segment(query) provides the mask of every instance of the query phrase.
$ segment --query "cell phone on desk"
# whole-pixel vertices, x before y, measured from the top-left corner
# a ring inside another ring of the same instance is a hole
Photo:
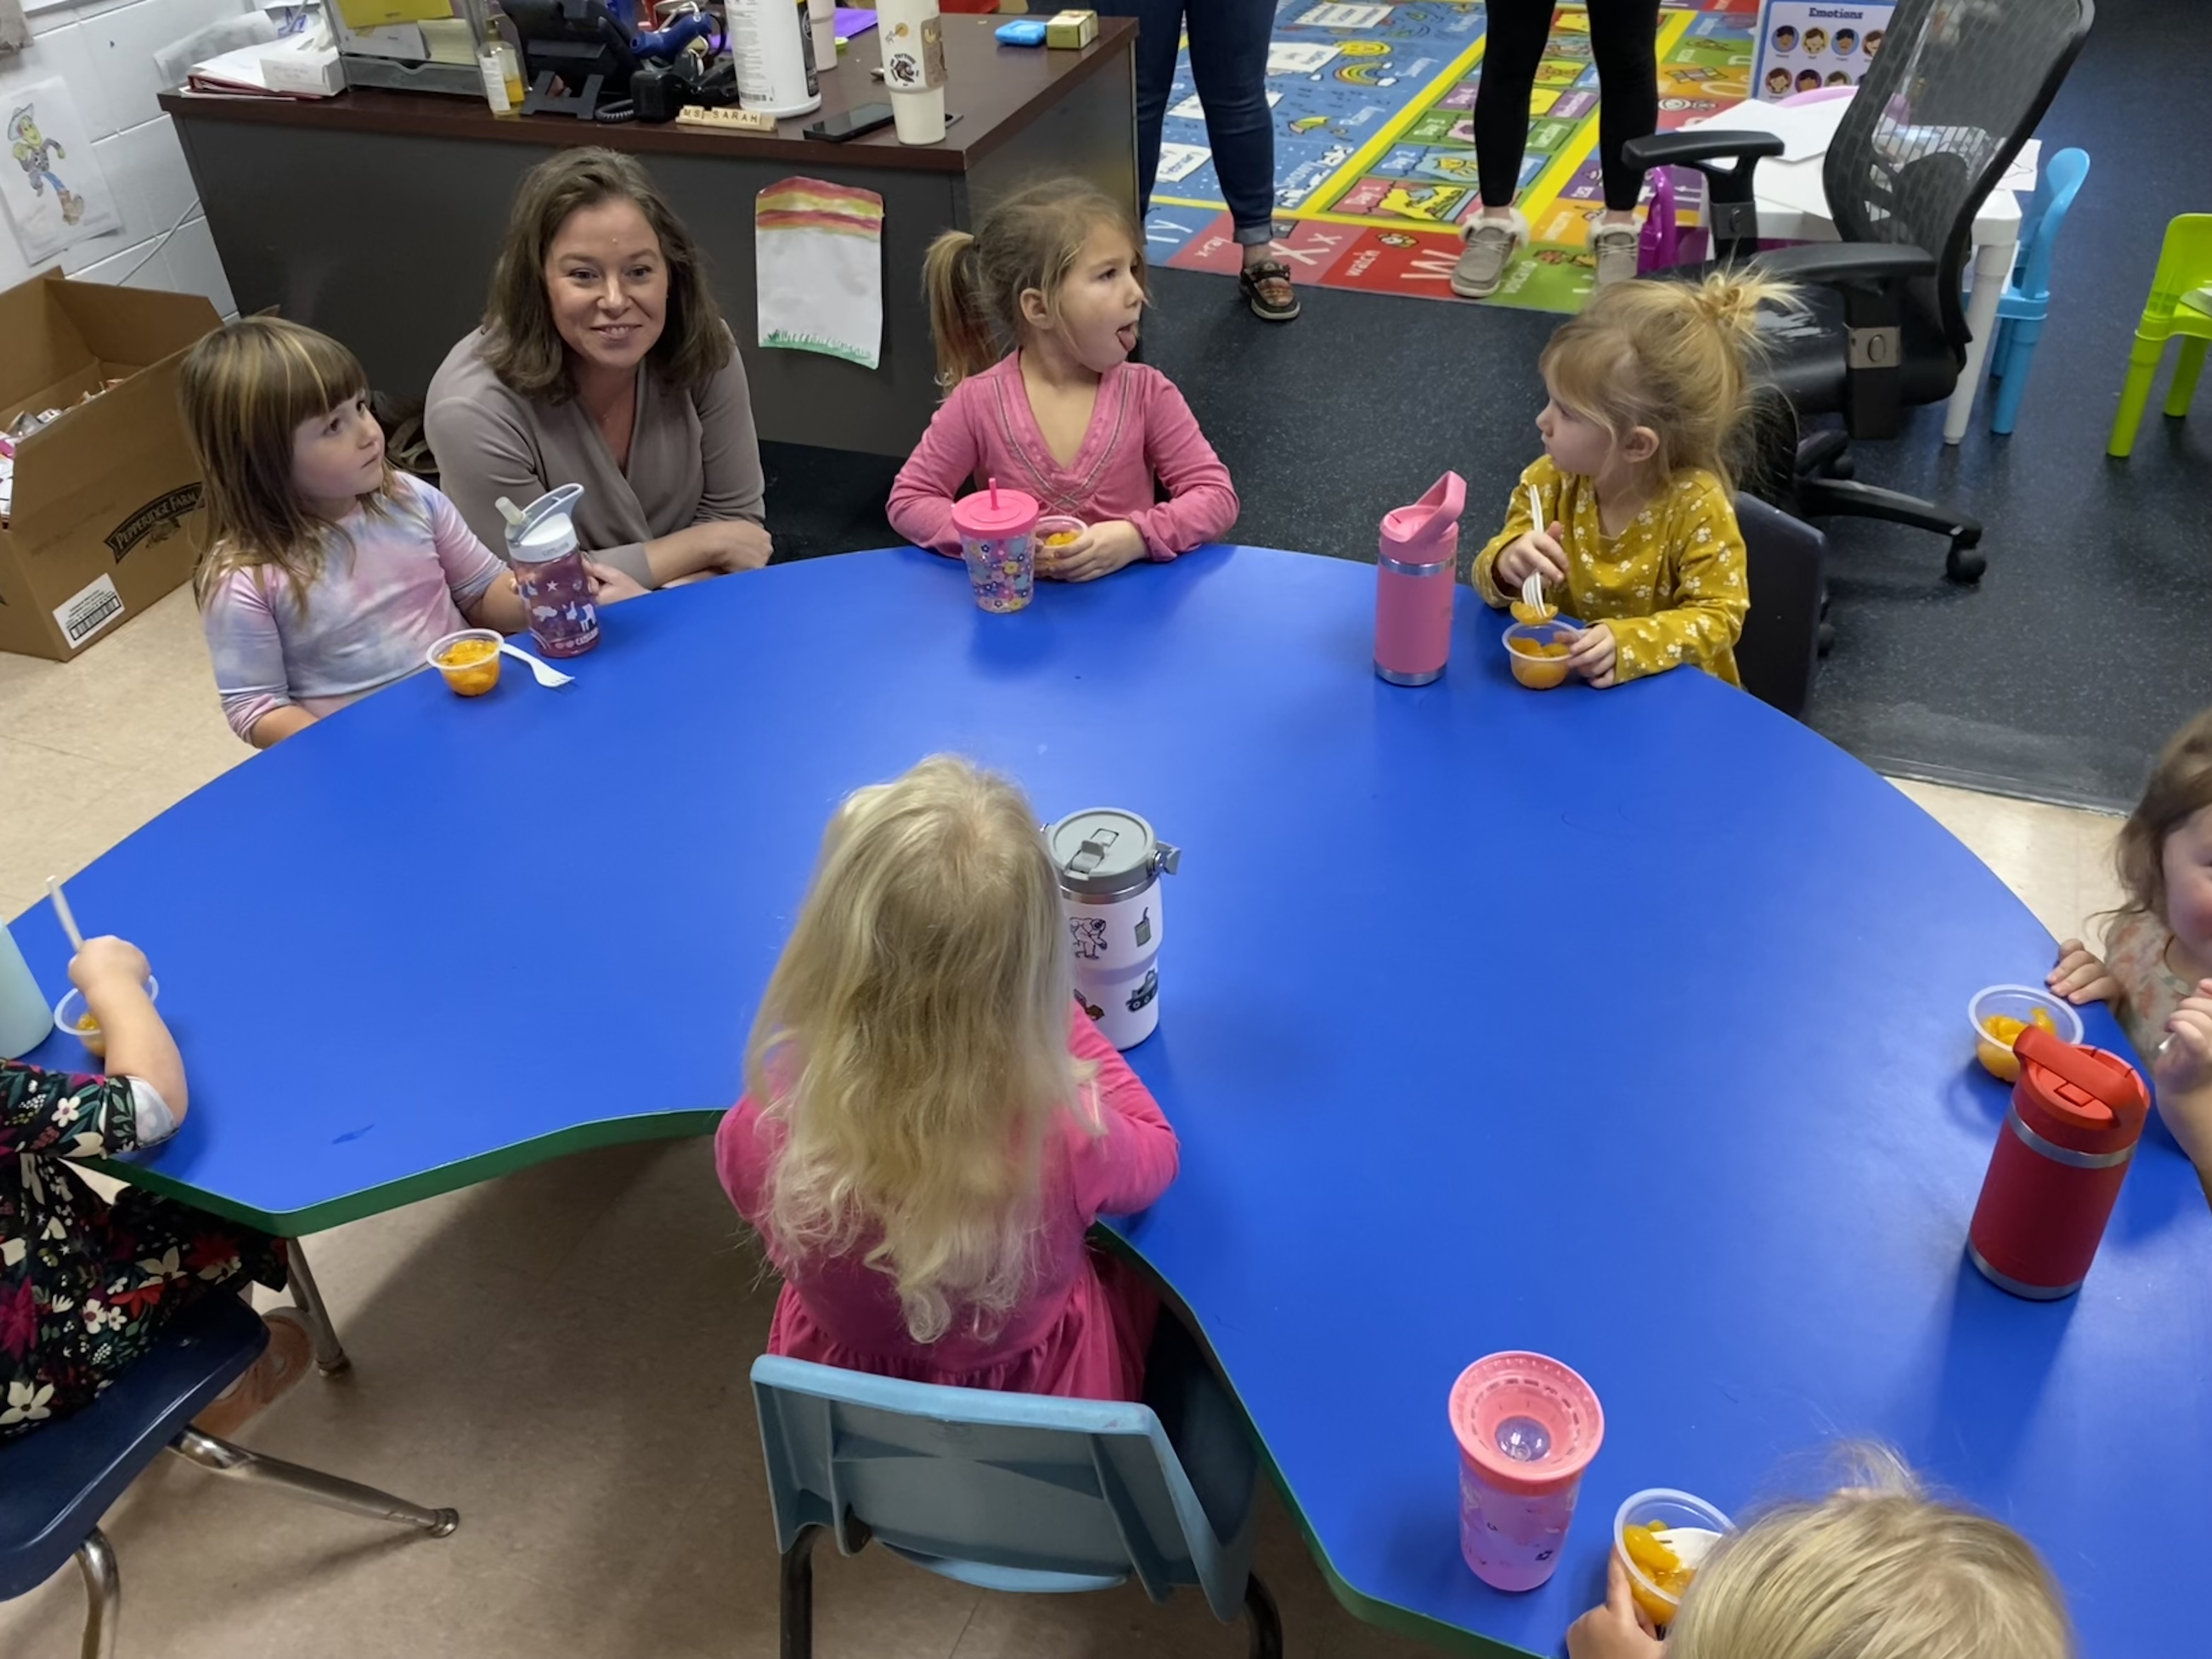
[[[804,137],[833,143],[842,143],[891,125],[895,114],[889,103],[874,103],[860,106],[806,125],[801,130]]]

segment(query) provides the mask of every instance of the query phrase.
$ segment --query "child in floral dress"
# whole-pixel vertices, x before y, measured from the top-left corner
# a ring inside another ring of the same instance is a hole
[[[0,1443],[81,1409],[153,1345],[169,1322],[206,1294],[242,1288],[247,1279],[282,1290],[287,1276],[282,1242],[156,1194],[126,1187],[110,1207],[66,1169],[66,1160],[106,1157],[164,1139],[185,1116],[188,1099],[180,1054],[144,988],[149,963],[132,945],[111,938],[88,940],[69,969],[105,1039],[112,1075],[66,1074],[0,1060]],[[198,1419],[201,1428],[219,1437],[301,1376],[310,1345],[306,1329],[288,1310],[270,1315],[272,1342],[256,1365]]]

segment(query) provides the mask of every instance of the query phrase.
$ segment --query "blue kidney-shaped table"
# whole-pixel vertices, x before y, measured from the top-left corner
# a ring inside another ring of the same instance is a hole
[[[2006,1096],[1972,1065],[1966,1004],[1984,984],[2039,980],[2053,941],[1986,868],[1900,793],[1804,727],[1694,672],[1607,690],[1523,691],[1505,672],[1496,617],[1462,593],[1449,673],[1430,689],[1395,690],[1371,673],[1372,570],[1322,557],[1237,547],[1062,589],[1010,617],[975,611],[960,564],[907,550],[811,561],[625,605],[558,694],[510,671],[492,696],[465,702],[427,674],[392,688],[215,781],[118,846],[71,883],[78,915],[146,946],[194,1078],[193,1113],[131,1178],[293,1237],[592,1145],[703,1133],[738,1092],[747,1027],[837,799],[936,750],[960,750],[1019,777],[1043,820],[1098,804],[1138,810],[1176,845],[1157,1035],[1130,1056],[1182,1134],[1179,1181],[1123,1234],[1204,1331],[1337,1594],[1358,1614],[1466,1650],[1557,1652],[1565,1626],[1600,1594],[1613,1509],[1635,1488],[1680,1486],[1735,1512],[1773,1494],[1835,1437],[1877,1437],[2033,1539],[2066,1583],[2089,1659],[2163,1659],[2201,1648],[2203,1547],[2212,1505],[2212,1212],[2163,1128],[2147,1136],[2086,1289],[2057,1305],[2015,1301],[1979,1279],[1961,1248]],[[1509,1347],[1555,1355],[1595,1385],[1607,1423],[1559,1574],[1521,1596],[1489,1590],[1461,1563],[1449,1384],[1473,1358]],[[43,906],[16,926],[42,982],[59,987],[65,948]],[[54,1037],[33,1059],[82,1066],[73,1039]],[[2090,1010],[2090,1040],[2122,1046],[2108,1015]]]

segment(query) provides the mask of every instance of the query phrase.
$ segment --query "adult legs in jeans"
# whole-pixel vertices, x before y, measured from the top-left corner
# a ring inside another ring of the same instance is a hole
[[[1148,211],[1158,171],[1164,120],[1182,33],[1188,26],[1193,75],[1204,114],[1214,167],[1248,267],[1269,257],[1274,182],[1273,116],[1266,97],[1266,67],[1274,8],[1271,0],[1101,0],[1100,13],[1134,17],[1140,29],[1136,51],[1138,139],[1140,201]]]

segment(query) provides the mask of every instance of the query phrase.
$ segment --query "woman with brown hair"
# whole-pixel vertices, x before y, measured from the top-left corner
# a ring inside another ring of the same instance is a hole
[[[423,419],[445,489],[474,532],[496,550],[505,545],[500,497],[520,503],[568,482],[585,486],[573,519],[586,552],[652,588],[684,578],[759,568],[773,550],[763,520],[763,480],[743,362],[709,288],[702,254],[642,167],[632,157],[603,148],[565,149],[532,168],[517,193],[482,326],[458,343],[431,381]]]

